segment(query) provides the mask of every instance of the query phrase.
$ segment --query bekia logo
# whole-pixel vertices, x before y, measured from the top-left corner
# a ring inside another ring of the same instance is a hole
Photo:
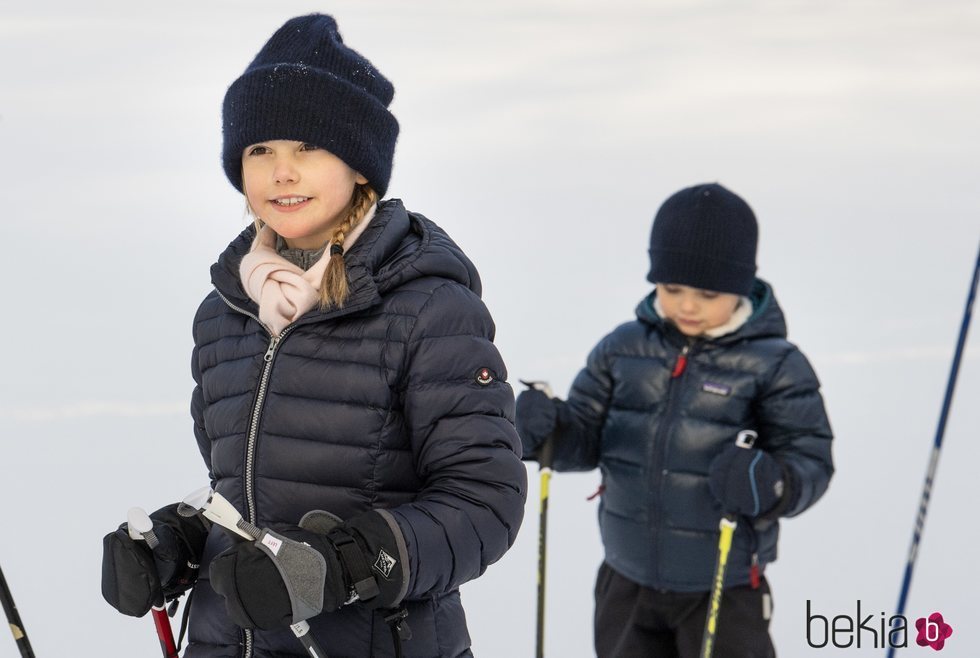
[[[944,621],[942,616],[939,612],[935,612],[927,618],[920,618],[915,622],[915,626],[918,631],[918,635],[916,639],[916,644],[923,647],[928,646],[938,651],[944,647],[945,640],[951,636],[953,631],[951,626]]]
[[[893,615],[887,618],[885,613],[862,615],[862,601],[856,600],[856,614],[852,617],[846,613],[830,617],[814,612],[809,598],[806,603],[806,640],[809,647],[819,649],[831,645],[837,648],[902,648],[908,646],[908,621],[904,615]],[[921,647],[929,647],[936,651],[943,650],[946,640],[953,634],[953,629],[943,618],[941,613],[935,612],[928,616],[916,619],[914,626],[917,633],[915,643]]]

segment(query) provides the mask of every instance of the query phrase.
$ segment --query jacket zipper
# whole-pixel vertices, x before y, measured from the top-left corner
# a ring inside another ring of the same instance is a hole
[[[246,445],[245,472],[245,492],[247,517],[250,523],[256,523],[256,508],[254,496],[254,462],[259,422],[262,410],[276,350],[278,346],[287,333],[288,327],[278,336],[271,336],[264,357],[264,364],[257,393],[253,405]]]
[[[660,426],[654,440],[653,474],[658,484],[657,497],[662,500],[665,475],[664,465],[667,451],[666,441],[675,413],[676,391],[680,389],[691,349],[691,343],[686,343],[680,352],[672,369],[667,390],[667,408]],[[661,527],[661,516],[658,505],[651,506],[654,518],[653,524],[657,531],[657,549],[656,572],[657,582],[661,580],[660,566],[662,552],[661,548],[663,531]]]
[[[671,374],[672,379],[680,377],[686,369],[687,361],[687,355],[691,345],[685,345],[678,357]]]
[[[264,357],[264,364],[258,390],[253,404],[246,444],[245,471],[245,485],[246,513],[249,523],[256,523],[256,511],[254,495],[254,462],[259,420],[262,410],[275,354],[278,346],[295,325],[295,323],[287,326],[278,336],[273,335],[256,315],[234,304],[224,296],[221,292],[216,290],[220,298],[232,309],[253,319],[266,329],[271,336]],[[251,658],[252,654],[253,635],[251,629],[243,629],[245,644],[244,658]]]

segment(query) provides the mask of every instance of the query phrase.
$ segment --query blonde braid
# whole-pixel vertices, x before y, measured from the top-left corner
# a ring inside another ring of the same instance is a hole
[[[349,292],[345,261],[342,253],[332,253],[332,246],[337,245],[342,246],[347,235],[360,222],[377,200],[377,193],[368,185],[357,185],[354,191],[351,207],[346,218],[337,228],[328,243],[329,260],[320,285],[320,309],[327,309],[333,307],[342,308],[347,299]]]

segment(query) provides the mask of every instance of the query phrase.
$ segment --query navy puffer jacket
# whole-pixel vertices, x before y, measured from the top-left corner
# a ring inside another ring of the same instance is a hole
[[[607,563],[624,576],[647,587],[675,591],[709,591],[717,554],[719,520],[723,513],[709,490],[707,474],[711,460],[745,428],[758,431],[756,446],[779,460],[789,481],[783,503],[765,518],[740,523],[730,552],[726,586],[748,584],[753,554],[757,553],[760,569],[776,558],[779,516],[794,516],[809,507],[825,492],[832,474],[831,432],[816,377],[804,355],[786,339],[785,321],[768,284],[757,280],[752,294],[753,314],[737,331],[717,339],[689,339],[655,313],[652,294],[637,306],[638,320],[621,325],[596,346],[573,383],[567,402],[557,400],[557,435],[554,458],[555,470],[601,470],[604,489],[599,508],[599,521]],[[518,427],[543,427],[522,414]],[[673,377],[680,356],[686,349],[686,367]],[[523,437],[532,444],[544,437]]]
[[[519,440],[513,425],[513,396],[501,358],[492,343],[495,328],[480,296],[480,279],[471,262],[440,228],[395,200],[382,203],[363,234],[345,256],[352,294],[343,309],[309,312],[274,339],[257,319],[258,309],[241,288],[237,266],[254,239],[254,228],[245,229],[211,269],[215,290],[204,300],[195,318],[192,369],[197,386],[191,403],[197,439],[214,487],[259,527],[298,523],[306,512],[320,508],[346,519],[376,509],[404,540],[407,568],[403,597],[413,638],[403,643],[405,656],[469,656],[470,641],[457,587],[480,575],[512,545],[521,523],[526,495],[526,471],[519,458]],[[208,563],[230,543],[218,528],[211,529],[192,603],[187,658],[307,656],[290,631],[242,631],[226,617],[224,603],[207,582]],[[393,640],[383,614],[354,604],[309,620],[314,634],[331,657],[394,656]]]

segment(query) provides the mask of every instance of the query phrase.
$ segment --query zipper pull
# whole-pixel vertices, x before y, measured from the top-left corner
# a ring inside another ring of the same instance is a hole
[[[752,553],[752,561],[750,569],[750,580],[752,589],[759,589],[761,583],[759,569],[757,553]]]
[[[685,345],[678,357],[672,372],[671,374],[671,378],[677,378],[684,372],[687,362],[687,354],[690,348],[690,345]]]
[[[264,360],[266,363],[271,362],[276,348],[280,340],[280,336],[273,336],[270,341],[269,345],[266,352],[264,356]]]

